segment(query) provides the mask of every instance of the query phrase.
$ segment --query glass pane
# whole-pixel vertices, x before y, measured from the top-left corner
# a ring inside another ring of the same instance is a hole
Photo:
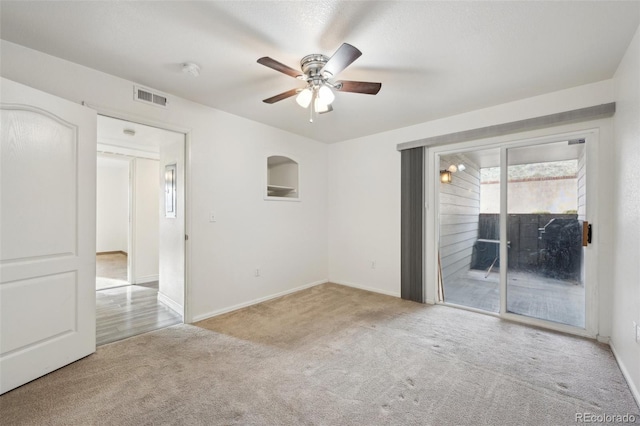
[[[509,149],[508,154],[508,238],[507,311],[532,317],[585,328],[585,290],[583,280],[582,225],[585,209],[585,192],[584,141],[571,141]]]
[[[439,197],[439,236],[439,263],[441,290],[444,302],[495,312],[500,312],[499,257],[500,172],[499,164],[500,158],[498,149],[493,149],[440,156],[441,179]]]

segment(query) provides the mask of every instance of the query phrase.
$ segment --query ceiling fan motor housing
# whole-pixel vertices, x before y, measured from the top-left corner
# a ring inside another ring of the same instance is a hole
[[[303,73],[307,76],[307,80],[313,80],[318,78],[325,79],[327,77],[322,76],[320,72],[330,58],[325,55],[319,54],[311,54],[302,58],[300,62],[301,69]]]

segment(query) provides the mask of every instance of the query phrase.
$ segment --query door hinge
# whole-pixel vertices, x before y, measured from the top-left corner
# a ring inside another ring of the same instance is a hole
[[[189,238],[189,237],[186,233],[185,235],[185,240],[186,242]]]

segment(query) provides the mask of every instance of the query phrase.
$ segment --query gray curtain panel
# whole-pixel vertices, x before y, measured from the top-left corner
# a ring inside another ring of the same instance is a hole
[[[424,147],[401,150],[401,298],[423,303],[425,299],[423,281],[425,256],[424,249],[424,212],[425,208],[424,189]]]

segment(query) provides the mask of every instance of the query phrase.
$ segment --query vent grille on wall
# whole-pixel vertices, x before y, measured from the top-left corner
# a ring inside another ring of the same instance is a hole
[[[167,96],[159,92],[154,92],[149,89],[138,86],[134,86],[134,100],[141,102],[146,103],[165,108],[167,108]]]

